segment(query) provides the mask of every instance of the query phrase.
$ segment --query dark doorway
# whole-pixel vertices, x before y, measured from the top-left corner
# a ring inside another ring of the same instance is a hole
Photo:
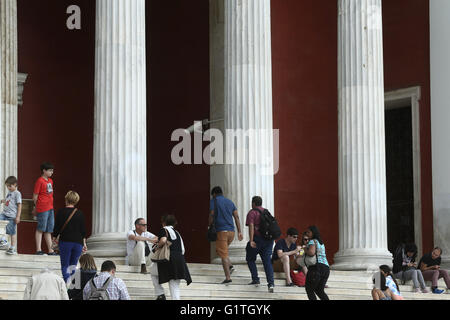
[[[414,227],[414,196],[413,153],[412,124],[411,106],[385,110],[386,152],[387,216],[388,238],[388,248],[392,253],[398,244],[402,243],[413,242],[415,238]]]

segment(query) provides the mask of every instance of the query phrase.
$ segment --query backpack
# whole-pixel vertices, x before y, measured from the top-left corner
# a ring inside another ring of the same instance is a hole
[[[90,284],[91,290],[90,294],[87,299],[88,300],[110,300],[109,294],[108,294],[107,290],[106,290],[109,285],[113,279],[111,277],[106,280],[106,281],[101,288],[97,288],[94,282],[94,278],[90,280]]]
[[[260,216],[260,220],[259,231],[262,237],[267,240],[274,240],[278,239],[281,235],[282,233],[280,228],[276,220],[270,213],[266,208],[262,213],[258,208],[254,209],[254,210],[258,211],[261,215]]]

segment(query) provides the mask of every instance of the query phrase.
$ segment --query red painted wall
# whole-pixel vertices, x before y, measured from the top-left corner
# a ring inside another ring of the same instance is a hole
[[[63,207],[65,193],[72,189],[78,192],[81,198],[79,208],[86,214],[87,228],[91,230],[93,127],[94,93],[94,77],[95,1],[87,0],[44,0],[36,1],[18,0],[18,28],[19,72],[29,73],[24,94],[24,105],[19,108],[19,143],[18,156],[19,186],[24,198],[31,200],[35,181],[40,176],[40,164],[45,161],[51,161],[55,166],[54,181],[56,210]],[[22,222],[19,226],[19,253],[35,253],[35,237],[36,223]],[[66,26],[66,8],[73,4],[79,5],[82,12],[82,31],[69,31]]]
[[[210,168],[205,165],[189,165],[175,166],[171,160],[171,150],[177,143],[171,141],[171,134],[175,129],[190,127],[195,121],[209,118],[210,99],[209,66],[209,0],[186,1],[180,0],[165,1],[153,0],[147,2],[147,30],[148,44],[147,49],[148,95],[148,213],[150,229],[155,232],[159,231],[161,215],[174,213],[178,220],[178,228],[186,245],[186,258],[188,262],[210,263],[209,244],[206,240],[206,232],[209,206]]]
[[[318,226],[327,248],[327,255],[331,262],[338,249],[338,144],[337,133],[338,129],[337,114],[337,1],[291,0],[272,1],[272,43],[273,65],[273,100],[274,128],[280,129],[280,169],[275,178],[275,208],[283,233],[290,227],[295,227],[302,231],[312,224]]]
[[[433,247],[433,218],[432,195],[431,136],[430,101],[430,56],[429,43],[430,39],[429,16],[429,0],[383,0],[384,38],[385,76],[385,87],[387,91],[415,86],[421,86],[422,96],[420,103],[421,176],[422,223],[423,247],[424,252],[430,251]]]

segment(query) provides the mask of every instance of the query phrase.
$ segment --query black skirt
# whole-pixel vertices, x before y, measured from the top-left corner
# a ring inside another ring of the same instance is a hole
[[[177,232],[178,235],[176,240],[173,241],[170,237],[170,233],[168,236],[168,240],[173,243],[170,247],[170,258],[169,262],[158,262],[157,264],[159,280],[159,284],[163,284],[168,282],[172,280],[186,280],[188,286],[192,283],[191,276],[183,254],[182,253],[182,249],[180,237],[179,233]],[[160,237],[166,237],[166,233],[163,228],[160,233]]]

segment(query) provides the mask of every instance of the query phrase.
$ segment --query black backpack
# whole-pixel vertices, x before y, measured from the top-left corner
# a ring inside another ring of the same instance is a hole
[[[262,237],[267,240],[274,240],[278,239],[281,235],[282,233],[280,228],[276,220],[266,208],[262,213],[258,208],[254,209],[254,210],[258,211],[261,215],[260,216],[260,222],[259,229],[258,229]]]

